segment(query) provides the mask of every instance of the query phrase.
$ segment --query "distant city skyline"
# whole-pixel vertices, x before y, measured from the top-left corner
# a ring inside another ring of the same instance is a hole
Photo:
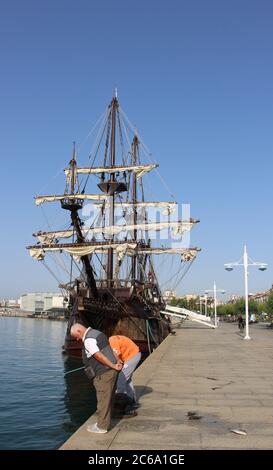
[[[191,296],[204,298],[204,292],[186,292],[182,294],[177,293],[175,290],[167,289],[162,291],[163,296],[165,300],[172,298],[184,297]],[[6,301],[20,301],[20,299],[23,295],[36,294],[44,294],[63,295],[60,290],[57,289],[51,292],[47,291],[23,292],[18,297],[10,298],[4,297],[0,298],[0,303]],[[238,294],[240,293],[226,293],[221,296],[221,299],[224,299],[224,302],[228,300],[240,298],[244,298],[244,293]],[[267,288],[260,291],[255,291],[249,292],[249,296],[254,296],[260,294],[262,297],[262,294],[267,293],[273,288],[273,284]],[[208,295],[208,298],[213,298],[213,293]],[[218,299],[218,303],[223,301]]]
[[[61,211],[56,202],[52,208],[35,208],[33,197],[38,194],[55,194],[64,189],[63,169],[71,157],[73,140],[80,145],[110,101],[116,86],[121,105],[151,151],[153,159],[159,163],[160,176],[144,176],[148,197],[153,193],[159,201],[171,195],[180,203],[190,204],[192,217],[201,220],[191,233],[191,244],[202,249],[187,275],[176,288],[180,296],[186,293],[201,293],[213,287],[213,281],[229,295],[244,295],[243,271],[238,269],[232,273],[225,272],[223,264],[240,259],[245,243],[252,259],[269,264],[265,273],[250,268],[249,290],[254,293],[269,289],[273,283],[272,260],[273,223],[272,218],[273,86],[272,31],[273,3],[269,0],[231,0],[227,2],[194,0],[190,2],[143,0],[131,5],[126,0],[93,2],[65,0],[41,2],[13,0],[2,5],[0,21],[1,83],[0,92],[1,100],[0,123],[1,128],[2,224],[0,251],[1,271],[0,298],[18,298],[23,292],[58,291],[58,283],[44,267],[30,258],[25,247],[33,242],[32,233],[58,220]],[[168,280],[169,270],[156,261],[163,290],[175,287]],[[87,161],[90,144],[79,149],[79,161]]]

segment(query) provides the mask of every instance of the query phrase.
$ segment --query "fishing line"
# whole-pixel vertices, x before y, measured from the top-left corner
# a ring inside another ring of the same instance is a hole
[[[85,368],[85,366],[82,366],[82,367],[70,370],[64,373],[64,376],[77,371],[81,370]]]

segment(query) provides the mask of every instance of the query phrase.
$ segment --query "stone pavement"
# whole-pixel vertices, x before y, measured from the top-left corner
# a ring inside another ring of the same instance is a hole
[[[137,417],[124,420],[115,420],[110,432],[101,435],[91,434],[86,431],[86,425],[96,421],[94,414],[60,449],[113,450],[147,450],[174,449],[178,450],[199,449],[273,449],[273,330],[268,329],[265,324],[250,325],[250,336],[254,339],[247,341],[240,335],[236,323],[220,323],[216,330],[209,329],[202,325],[185,321],[177,331],[175,336],[169,336],[139,368],[134,375],[134,381],[141,406]],[[245,430],[247,435],[240,435],[230,431],[235,429]]]

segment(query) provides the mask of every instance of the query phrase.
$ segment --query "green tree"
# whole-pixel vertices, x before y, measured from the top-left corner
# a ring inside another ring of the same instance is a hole
[[[250,300],[249,303],[249,311],[251,315],[252,313],[256,315],[258,314],[258,305],[257,301],[253,300]]]
[[[244,315],[245,313],[245,300],[242,298],[241,298],[237,300],[234,305],[234,314],[238,316],[240,315]]]
[[[174,299],[171,299],[170,305],[173,306],[178,306],[179,299],[175,298],[172,298]]]
[[[273,323],[273,293],[269,295],[268,300],[266,305],[267,307],[267,311],[270,322]]]
[[[176,306],[182,308],[188,308],[188,307],[186,299],[183,299],[175,298],[171,300],[170,305],[172,306]]]
[[[267,315],[267,303],[259,303],[258,308],[258,313],[259,319],[263,319],[265,318],[264,316],[265,312]]]
[[[229,303],[221,305],[217,308],[217,314],[220,316],[226,317],[230,315],[230,316],[234,315],[234,305],[232,304],[227,304]]]
[[[245,299],[243,298],[241,298],[237,300],[234,305],[234,310],[236,315],[244,315],[245,313]],[[259,305],[258,305],[257,301],[253,300],[249,300],[249,314],[257,314],[259,309]]]

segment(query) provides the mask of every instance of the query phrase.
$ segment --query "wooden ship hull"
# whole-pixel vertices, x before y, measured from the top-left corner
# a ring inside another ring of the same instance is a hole
[[[70,329],[73,323],[78,322],[103,332],[109,337],[113,335],[123,335],[132,339],[139,347],[143,357],[148,355],[167,337],[171,330],[169,319],[164,319],[160,312],[165,309],[165,304],[161,300],[155,304],[149,303],[139,295],[136,288],[127,288],[122,287],[113,289],[99,289],[99,298],[97,300],[82,296],[78,296],[76,300],[77,308],[71,308],[63,350],[66,353],[73,356],[77,356],[81,355],[82,345],[70,336]],[[147,292],[150,286],[146,286]]]

